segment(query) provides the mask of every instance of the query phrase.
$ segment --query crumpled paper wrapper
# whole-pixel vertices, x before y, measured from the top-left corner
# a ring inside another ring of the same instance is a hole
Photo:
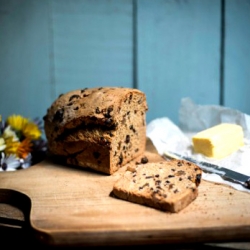
[[[159,154],[161,155],[165,152],[174,152],[182,155],[191,157],[199,161],[206,161],[232,170],[250,176],[250,116],[239,111],[218,105],[197,105],[189,98],[182,98],[179,113],[179,125],[174,124],[168,117],[162,117],[151,121],[147,126],[147,137],[151,139]],[[209,158],[201,154],[193,153],[192,136],[198,132],[224,122],[229,123],[237,124],[242,126],[244,133],[244,146],[237,151],[222,159],[215,159]],[[202,178],[208,181],[228,185],[238,190],[250,193],[250,189],[248,189],[239,184],[222,179],[218,174],[203,172]]]

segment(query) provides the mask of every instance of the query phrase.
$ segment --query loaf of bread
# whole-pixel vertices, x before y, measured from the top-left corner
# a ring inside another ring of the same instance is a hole
[[[53,155],[62,157],[67,164],[85,167],[108,174],[112,174],[124,165],[144,152],[146,144],[146,112],[148,108],[145,94],[140,90],[131,88],[115,87],[101,87],[99,88],[87,88],[80,90],[71,91],[58,97],[52,104],[44,118],[44,127],[48,145],[48,152]]]
[[[135,203],[155,208],[156,209],[176,213],[183,209],[193,201],[198,195],[198,187],[200,183],[202,174],[201,168],[194,164],[184,160],[168,159],[170,160],[164,160],[157,162],[148,162],[144,164],[140,163],[134,166],[128,167],[124,173],[115,183],[113,187],[112,193],[115,197]]]

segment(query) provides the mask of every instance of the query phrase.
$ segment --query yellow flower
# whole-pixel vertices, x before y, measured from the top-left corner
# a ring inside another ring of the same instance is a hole
[[[12,154],[17,155],[17,150],[20,144],[20,142],[19,141],[15,141],[14,142],[13,137],[9,137],[5,139],[6,147],[4,151],[5,154],[8,155]]]
[[[29,121],[28,119],[23,117],[19,115],[12,115],[7,118],[7,122],[14,130],[18,131],[22,131],[23,129]]]
[[[36,124],[32,122],[28,122],[24,127],[22,130],[22,132],[25,137],[30,139],[33,140],[39,139],[41,137],[42,133],[38,127],[37,124]]]
[[[8,117],[7,122],[20,136],[20,132],[25,138],[29,138],[31,140],[35,140],[40,138],[42,134],[42,133],[39,128],[38,125],[31,121],[19,115],[13,115]]]

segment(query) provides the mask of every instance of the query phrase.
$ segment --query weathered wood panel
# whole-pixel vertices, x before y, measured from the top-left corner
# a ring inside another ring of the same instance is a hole
[[[0,112],[3,118],[14,113],[21,114],[25,116],[33,118],[37,116],[41,117],[44,113],[46,108],[51,101],[50,74],[49,47],[48,12],[48,1],[28,0],[24,1],[18,0],[13,1],[0,1],[0,91]]]
[[[226,0],[225,5],[225,20],[226,24],[225,29],[225,56],[224,75],[225,82],[224,93],[225,105],[239,110],[248,114],[250,114],[250,43],[250,0],[243,0],[239,1],[235,0]]]
[[[125,86],[132,87],[133,72],[132,68],[133,52],[132,25],[133,27],[132,18],[133,10],[132,1],[116,0],[87,0],[83,1],[75,0],[71,1],[63,0],[54,0],[51,5],[52,9],[52,24],[54,44],[53,56],[54,62],[54,78],[56,90],[56,94],[74,89],[97,86]]]
[[[133,83],[133,14],[132,1],[122,0],[114,0],[110,1],[102,0],[91,1],[87,0],[60,1],[56,0],[40,1],[27,1],[17,0],[15,1],[1,1],[0,8],[0,80],[1,84],[0,101],[1,113],[3,118],[13,113],[21,114],[32,118],[37,116],[42,117],[51,103],[59,94],[73,89],[106,85],[113,86],[127,86],[132,87]]]
[[[6,1],[1,0],[0,5],[0,106],[3,117],[15,113],[30,117],[43,116],[47,108],[58,95],[69,90],[79,88],[109,85],[138,87],[147,94],[149,109],[147,116],[147,122],[158,117],[167,116],[178,124],[178,112],[181,98],[190,97],[198,104],[219,104],[221,95],[225,105],[250,114],[250,103],[248,99],[250,73],[250,46],[250,2],[246,0],[206,0],[202,1],[196,0],[76,0],[69,1],[63,0],[25,0]],[[225,1],[225,57],[221,57],[221,5]],[[221,73],[224,76],[221,94]],[[220,72],[221,59],[223,63],[223,72]]]
[[[150,109],[148,113],[148,121],[158,117],[167,116],[178,124],[178,112],[181,98],[186,97],[190,97],[196,102],[202,104],[219,104],[220,78],[220,1],[213,1],[209,0],[201,1],[197,0],[187,1],[159,0],[154,1],[148,0],[138,0],[138,86],[147,93],[149,105]]]

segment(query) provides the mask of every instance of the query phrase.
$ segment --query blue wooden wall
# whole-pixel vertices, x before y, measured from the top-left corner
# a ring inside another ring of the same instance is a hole
[[[0,113],[4,118],[14,113],[33,118],[43,116],[50,105],[60,94],[74,89],[99,86],[115,86],[134,87],[146,92],[149,108],[147,122],[159,117],[166,116],[178,125],[178,111],[182,97],[190,97],[198,104],[220,104],[250,114],[250,0],[0,0]]]

